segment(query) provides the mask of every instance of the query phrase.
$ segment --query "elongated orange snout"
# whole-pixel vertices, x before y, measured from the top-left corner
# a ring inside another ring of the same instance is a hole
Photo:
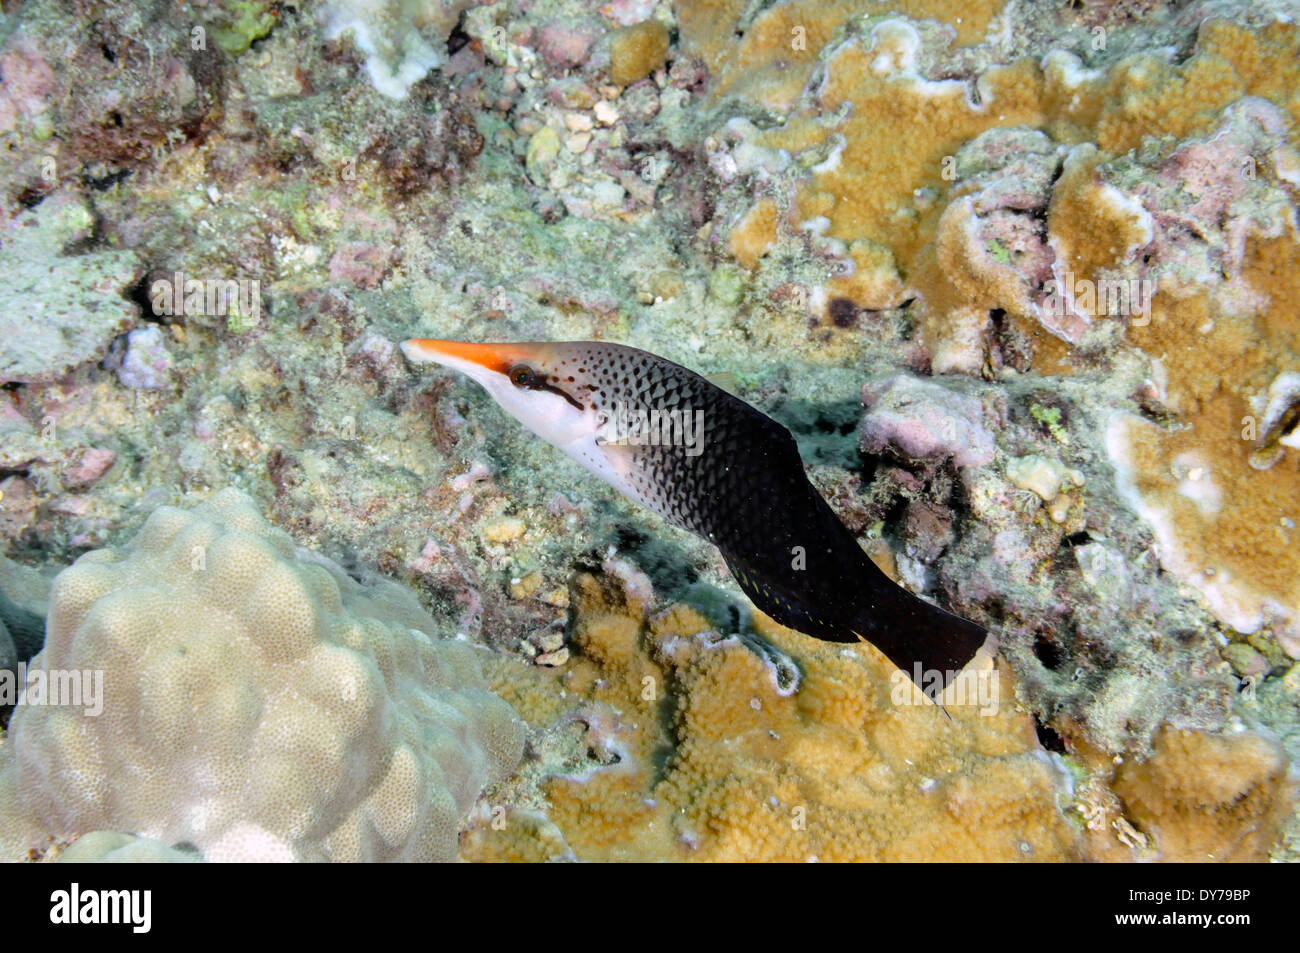
[[[403,342],[401,346],[407,357],[414,361],[441,363],[445,358],[469,362],[503,374],[514,364],[528,356],[524,349],[517,345],[506,343],[475,343],[436,339],[413,338]]]

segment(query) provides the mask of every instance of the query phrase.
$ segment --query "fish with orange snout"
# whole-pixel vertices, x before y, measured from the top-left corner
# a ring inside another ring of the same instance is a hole
[[[922,688],[932,701],[990,638],[984,628],[935,606],[898,586],[874,564],[808,479],[794,439],[785,427],[695,372],[653,354],[631,347],[600,342],[472,343],[414,338],[400,345],[409,360],[458,370],[481,384],[506,412],[597,476],[673,524],[697,534],[717,547],[742,590],[758,608],[782,625],[831,642],[869,642],[919,685],[916,672],[927,673]]]

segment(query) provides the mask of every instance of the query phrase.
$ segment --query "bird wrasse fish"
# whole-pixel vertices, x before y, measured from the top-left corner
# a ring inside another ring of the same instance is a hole
[[[699,374],[656,355],[628,346],[595,342],[472,343],[412,338],[401,345],[412,362],[437,364],[462,372],[482,385],[507,413],[628,497],[716,546],[743,592],[761,610],[783,626],[831,642],[868,641],[917,683],[918,663],[932,701],[989,637],[982,627],[939,608],[901,588],[876,566],[808,479],[793,436],[782,425]]]

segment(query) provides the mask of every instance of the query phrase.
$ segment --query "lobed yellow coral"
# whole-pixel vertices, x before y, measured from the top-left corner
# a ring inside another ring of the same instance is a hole
[[[851,18],[878,12],[878,6],[868,0],[791,0],[770,4],[748,22],[743,16],[751,5],[741,0],[678,0],[677,12],[685,53],[701,56],[714,76],[717,94],[741,94],[767,107],[783,111],[792,108],[809,77],[820,53],[839,28]],[[965,46],[981,41],[993,20],[1005,4],[1005,0],[898,0],[890,5],[890,13],[919,19],[931,18],[953,26],[956,41]]]
[[[740,264],[752,270],[757,267],[759,259],[768,252],[777,240],[777,225],[778,209],[773,201],[765,198],[756,203],[733,228],[728,239],[728,249]]]
[[[1058,272],[1089,279],[1098,277],[1102,269],[1116,268],[1129,262],[1135,250],[1152,240],[1150,218],[1141,208],[1124,201],[1112,187],[1099,180],[1095,170],[1102,156],[1091,144],[1083,144],[1073,150],[1064,164],[1061,176],[1053,191],[1048,213],[1048,233],[1059,262]],[[1095,302],[1090,306],[1075,299],[1074,306],[1094,317],[1100,310]]]
[[[809,230],[845,264],[811,298],[814,307],[892,308],[912,299],[933,372],[995,373],[993,313],[1030,342],[1039,373],[1072,373],[1120,338],[1110,334],[1116,312],[1090,290],[1100,283],[1159,277],[1148,314],[1135,321],[1122,312],[1120,333],[1151,360],[1150,394],[1177,418],[1176,430],[1117,420],[1109,443],[1132,503],[1156,527],[1165,566],[1203,592],[1222,621],[1247,633],[1269,625],[1293,655],[1300,654],[1300,549],[1293,544],[1300,508],[1295,440],[1265,433],[1266,397],[1281,376],[1298,371],[1296,192],[1300,26],[1284,21],[1249,26],[1211,17],[1200,23],[1190,53],[1181,60],[1140,51],[1091,69],[1069,51],[1000,62],[996,25],[1016,12],[1000,3],[902,2],[883,17],[874,3],[786,0],[753,13],[738,0],[680,0],[682,47],[710,65],[715,95],[741,97],[776,112],[775,125],[745,131],[746,145],[788,152],[796,172],[793,188],[767,185],[774,212],[750,208],[730,235],[729,250],[743,265],[759,268],[763,250],[787,231]],[[957,174],[955,156],[983,133],[1019,126],[1039,131],[1064,162],[1039,211],[1046,213],[1043,259],[1065,314],[1050,313],[1051,289],[1036,286],[996,240],[973,184]],[[1224,234],[1203,236],[1196,213],[1166,206],[1173,179],[1181,196],[1205,201],[1204,219]],[[1181,228],[1210,248],[1203,262],[1179,262]],[[1225,135],[1241,141],[1240,168],[1215,168]],[[973,64],[966,80],[934,80],[936,62]],[[955,58],[954,48],[982,42],[980,57]],[[1272,469],[1257,469],[1266,450]]]
[[[1005,308],[997,281],[951,284],[955,256],[942,254],[946,202],[917,199],[925,194],[945,195],[952,179],[948,162],[960,146],[990,128],[1024,125],[1042,129],[1064,144],[1096,143],[1080,153],[1053,208],[1052,234],[1080,278],[1093,278],[1094,267],[1116,261],[1138,234],[1123,212],[1098,201],[1100,185],[1088,183],[1088,168],[1102,155],[1115,155],[1140,146],[1146,137],[1186,137],[1208,132],[1226,106],[1247,95],[1262,97],[1298,117],[1300,104],[1290,92],[1300,83],[1296,26],[1279,22],[1257,31],[1212,18],[1201,26],[1193,55],[1177,65],[1136,53],[1105,71],[1086,71],[1071,53],[1052,53],[1041,62],[1028,59],[988,66],[976,79],[977,101],[966,82],[925,80],[919,64],[948,42],[977,43],[1002,4],[904,3],[888,17],[874,16],[874,4],[781,2],[763,10],[735,40],[728,27],[741,25],[742,3],[682,1],[678,7],[685,50],[701,55],[713,70],[715,94],[738,94],[789,113],[787,121],[761,135],[760,144],[797,153],[827,148],[832,136],[843,138],[832,159],[814,165],[794,197],[793,221],[826,220],[825,236],[843,242],[853,269],[827,283],[826,298],[848,297],[864,308],[890,307],[917,293],[923,298],[930,342],[940,344],[950,312],[962,307]],[[819,84],[804,86],[819,55],[826,74]],[[939,21],[939,29],[899,17]],[[836,47],[825,48],[840,28]]]
[[[1296,800],[1297,786],[1280,743],[1252,732],[1220,736],[1166,729],[1156,740],[1153,756],[1144,763],[1127,763],[1118,770],[1113,786],[1132,822],[1153,836],[1152,852],[1159,860],[1175,862],[1264,860]]]
[[[1259,470],[1251,462],[1263,433],[1263,416],[1250,401],[1283,371],[1300,371],[1300,242],[1294,232],[1274,239],[1253,239],[1248,245],[1240,280],[1247,293],[1230,288],[1157,293],[1148,326],[1130,328],[1129,338],[1154,358],[1168,407],[1179,414],[1181,427],[1167,430],[1133,416],[1116,417],[1110,428],[1109,448],[1134,507],[1154,526],[1165,567],[1200,590],[1225,623],[1246,634],[1268,624],[1293,657],[1300,657],[1300,555],[1296,527],[1300,514],[1300,450],[1279,443],[1280,458],[1269,469]]]

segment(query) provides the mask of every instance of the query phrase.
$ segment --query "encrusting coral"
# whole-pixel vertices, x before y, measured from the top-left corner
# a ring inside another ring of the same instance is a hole
[[[192,847],[182,848],[173,847],[158,841],[117,832],[95,831],[81,836],[69,847],[46,855],[46,859],[64,863],[194,863],[203,859]]]
[[[57,578],[52,592],[45,649],[32,663],[27,703],[19,705],[0,759],[0,842],[6,855],[98,829],[132,831],[166,843],[193,843],[211,860],[454,860],[459,826],[483,787],[511,773],[521,756],[524,729],[509,707],[483,687],[473,646],[436,638],[432,621],[408,592],[393,584],[360,585],[326,560],[295,549],[288,536],[265,522],[245,495],[226,489],[190,512],[165,506],[154,513],[128,547],[90,552]],[[93,672],[102,674],[102,698],[39,701],[33,696],[35,679],[79,672],[86,692]]]
[[[1144,763],[1127,763],[1117,773],[1113,788],[1122,800],[1130,820],[1153,835],[1155,853],[1162,861],[1251,861],[1265,856],[1295,801],[1297,783],[1278,740],[1253,732],[1218,735],[1168,730],[1158,736],[1152,757]]]
[[[1007,669],[986,669],[944,713],[902,691],[890,665],[868,647],[827,646],[755,616],[757,636],[726,635],[690,606],[658,604],[647,578],[621,560],[611,559],[601,575],[579,575],[573,584],[573,659],[564,672],[530,668],[500,657],[488,665],[488,680],[532,723],[538,758],[498,792],[492,823],[481,817],[466,835],[462,850],[471,859],[848,860],[1033,860],[1219,857],[1261,859],[1295,798],[1295,782],[1276,743],[1248,731],[1226,739],[1189,731],[1162,740],[1150,762],[1126,764],[1113,782],[1114,764],[1105,756],[1085,757],[1070,765],[1040,747],[1031,717],[1013,698]],[[1165,797],[1159,778],[1178,778]],[[1136,831],[1131,845],[1116,835]]]
[[[333,40],[349,33],[356,44],[366,55],[366,69],[375,88],[384,95],[396,99],[404,98],[412,85],[420,81],[429,71],[445,62],[444,41],[472,0],[430,0],[420,3],[411,3],[403,0],[331,0],[321,7],[320,15],[325,24],[325,34]]]
[[[0,270],[7,277],[0,287],[0,339],[5,343],[0,355],[0,382],[52,380],[78,365],[100,356],[114,337],[135,323],[139,311],[124,295],[143,272],[143,264],[134,252],[117,250],[65,256],[63,249],[89,238],[95,220],[91,210],[78,201],[65,199],[46,203],[18,218],[9,229],[0,230]]]
[[[629,85],[647,76],[663,65],[669,48],[669,34],[667,29],[656,21],[649,20],[617,30],[610,38],[610,69],[612,81],[620,85]]]

